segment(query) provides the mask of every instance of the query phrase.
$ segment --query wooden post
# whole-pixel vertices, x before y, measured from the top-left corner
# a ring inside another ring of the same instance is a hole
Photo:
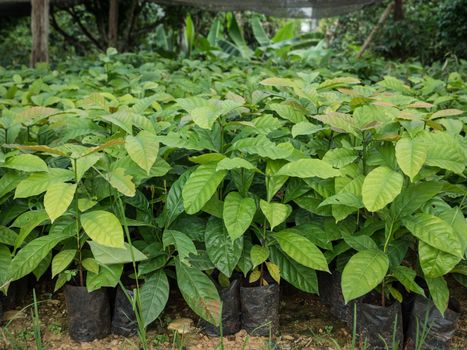
[[[32,43],[31,65],[34,67],[38,62],[48,62],[48,50],[49,28],[49,0],[31,0],[31,21]]]
[[[118,0],[110,0],[109,9],[109,17],[108,21],[109,23],[108,32],[108,36],[109,40],[108,43],[108,47],[110,47],[117,48],[118,32]]]
[[[378,22],[372,30],[367,38],[364,43],[357,56],[357,58],[361,58],[364,53],[371,43],[375,35],[386,20],[392,10],[394,6],[394,2],[390,2],[381,16]]]

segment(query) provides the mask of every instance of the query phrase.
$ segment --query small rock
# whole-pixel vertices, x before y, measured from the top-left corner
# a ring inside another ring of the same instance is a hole
[[[282,340],[287,341],[293,341],[294,339],[294,337],[290,335],[284,335],[280,338],[282,338]]]
[[[192,320],[188,318],[180,318],[175,320],[170,323],[169,324],[167,328],[168,330],[175,331],[180,334],[185,334],[190,333],[193,329],[193,324],[194,324],[193,320]]]

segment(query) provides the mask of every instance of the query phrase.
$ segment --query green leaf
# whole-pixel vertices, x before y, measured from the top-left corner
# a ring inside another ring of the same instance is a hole
[[[81,219],[81,223],[85,231],[90,238],[99,244],[110,247],[120,248],[124,248],[124,239],[123,230],[119,220],[115,215],[109,212],[101,210],[97,210],[82,214]]]
[[[136,192],[136,188],[131,175],[125,175],[125,168],[117,168],[109,172],[106,178],[110,185],[126,196],[131,197],[135,196]]]
[[[48,216],[45,210],[41,209],[39,210],[33,210],[23,213],[16,218],[11,227],[20,227],[20,232],[16,239],[15,244],[15,250],[20,247],[31,232],[35,228],[43,223],[48,220]]]
[[[32,174],[27,178],[21,181],[18,185],[15,192],[15,198],[25,198],[33,196],[38,195],[46,191],[51,184],[56,183],[61,183],[72,180],[75,177],[72,171],[65,169],[56,168],[52,168],[47,172],[45,172]]]
[[[244,138],[237,141],[232,145],[232,149],[249,154],[259,155],[264,158],[267,158],[275,160],[278,159],[287,159],[293,154],[294,148],[292,144],[288,142],[285,142],[277,145],[262,134],[254,138]]]
[[[439,132],[435,133],[428,133],[424,134],[421,140],[424,143],[427,154],[425,165],[434,166],[451,171],[457,174],[462,175],[464,171],[466,162],[465,157],[465,153],[461,144],[457,139],[445,132]]]
[[[17,170],[28,172],[47,172],[48,170],[47,164],[39,157],[31,154],[19,154],[21,155],[14,156],[7,159],[3,166],[4,167]]]
[[[156,161],[159,149],[159,144],[156,138],[156,135],[146,130],[142,130],[135,136],[128,135],[125,139],[125,147],[131,159],[139,166],[149,174],[152,167]]]
[[[415,281],[416,275],[417,275],[415,271],[408,267],[402,266],[395,266],[392,270],[392,275],[405,287],[408,292],[414,292],[421,295],[425,296],[425,293],[422,287],[419,286]]]
[[[364,205],[369,211],[374,212],[384,208],[387,204],[391,203],[394,199],[401,191],[403,183],[403,176],[399,173],[385,166],[381,166],[371,171],[365,178],[362,188],[362,197]]]
[[[320,203],[319,207],[321,207],[327,205],[343,205],[348,206],[354,208],[362,208],[363,206],[362,200],[356,195],[352,193],[346,192],[341,192],[329,197],[322,202]]]
[[[322,160],[316,159],[300,159],[286,164],[281,168],[279,170],[276,174],[277,175],[305,178],[316,177],[325,179],[333,177],[340,176],[340,172],[332,167],[330,164]]]
[[[227,170],[238,169],[243,168],[249,170],[257,170],[255,166],[246,160],[241,158],[235,157],[233,158],[225,158],[219,161],[219,162],[216,169],[218,171],[223,170]]]
[[[22,248],[16,255],[11,262],[9,279],[13,281],[21,278],[32,272],[49,253],[58,243],[72,236],[72,233],[64,232],[61,234],[51,234],[34,239]]]
[[[183,187],[182,194],[185,210],[189,214],[194,214],[203,208],[203,207],[213,195],[216,192],[217,188],[227,174],[226,170],[216,171],[217,163],[211,163],[209,164],[201,165],[192,173]]]
[[[316,247],[317,246],[304,237],[290,229],[285,229],[272,235],[279,244],[282,250],[289,256],[297,262],[302,265],[313,269],[325,271],[329,271],[326,259],[320,249]]]
[[[280,274],[280,270],[278,266],[277,265],[269,261],[265,263],[267,268],[270,275],[274,280],[277,284],[280,284],[280,280],[281,278]]]
[[[291,130],[292,137],[295,138],[298,136],[303,135],[311,135],[325,129],[322,126],[316,125],[306,121],[304,121],[298,123],[294,125],[293,126]]]
[[[327,162],[332,166],[336,168],[341,168],[355,161],[359,157],[356,151],[352,149],[340,148],[335,148],[337,149],[332,149],[327,152],[323,157],[323,161]]]
[[[117,264],[113,265],[107,266],[102,266],[97,275],[91,272],[87,272],[86,282],[86,286],[89,293],[95,290],[99,289],[103,287],[107,287],[114,288],[118,283],[121,277],[123,270],[123,264]]]
[[[14,246],[18,236],[16,232],[4,226],[0,226],[0,244],[6,244],[4,245]]]
[[[77,180],[78,181],[80,181],[86,172],[93,166],[97,163],[101,157],[101,155],[97,153],[91,153],[91,154],[81,157],[76,160],[76,164],[72,161],[73,170],[76,170]]]
[[[192,310],[201,317],[212,324],[218,326],[221,318],[221,303],[219,295],[215,286],[211,280],[201,271],[197,269],[188,267],[177,259],[175,259],[176,272],[177,278],[177,283],[184,299]]]
[[[217,107],[219,106],[211,105],[206,106],[198,107],[190,111],[190,114],[195,124],[196,124],[201,128],[211,130],[214,123],[221,115],[221,110]]]
[[[269,105],[269,109],[276,112],[281,118],[288,120],[294,124],[307,121],[305,115],[306,109],[297,103],[289,102],[279,104],[277,103],[273,103]]]
[[[185,234],[179,231],[173,230],[165,230],[163,234],[163,239],[162,237],[163,245],[164,249],[171,245],[175,246],[178,253],[179,260],[185,264],[189,264],[188,260],[187,260],[190,254],[197,255],[197,251],[195,246],[190,238]]]
[[[253,265],[253,268],[260,265],[261,264],[266,261],[269,257],[269,249],[266,247],[258,245],[254,245],[251,247],[250,254],[250,258]]]
[[[95,259],[93,258],[87,258],[83,260],[82,261],[82,265],[85,270],[93,273],[98,274],[99,272],[99,265]]]
[[[452,226],[447,223],[438,217],[425,213],[419,213],[403,220],[403,223],[410,232],[419,239],[435,248],[462,258],[464,253],[459,237],[453,230]]]
[[[344,268],[342,275],[342,283],[341,281],[343,295],[346,303],[368,293],[378,286],[383,280],[388,270],[389,265],[389,261],[386,255],[382,252],[378,250],[365,250],[357,253],[353,256],[351,258]]]
[[[418,254],[421,267],[425,277],[431,278],[435,278],[443,276],[449,272],[460,262],[461,258],[433,247],[421,240],[418,243]]]
[[[169,297],[169,283],[166,275],[163,269],[160,269],[153,274],[146,280],[141,289],[141,294],[140,294],[142,309],[142,317],[144,321],[144,326],[147,326],[157,319],[164,309]]]
[[[62,183],[55,183],[50,185],[44,197],[44,206],[47,213],[52,223],[59,217],[66,212],[74,197],[76,189],[76,184]]]
[[[378,248],[377,244],[376,244],[372,238],[366,235],[352,235],[344,234],[343,237],[344,241],[352,248],[358,251],[369,250],[374,249],[372,250],[377,250]]]
[[[318,293],[318,283],[317,276],[315,270],[306,267],[296,262],[277,248],[273,246],[270,249],[271,260],[279,267],[281,276],[284,279],[295,287],[303,291],[310,293]]]
[[[4,287],[6,283],[7,285],[9,275],[11,260],[11,253],[9,248],[3,245],[0,245],[0,266],[3,266],[0,270],[0,291],[4,292]]]
[[[169,227],[180,214],[183,213],[184,209],[182,194],[182,190],[191,173],[188,171],[186,171],[173,183],[167,195],[164,209],[165,225],[166,228]]]
[[[417,141],[417,139],[412,139],[408,137],[402,137],[397,143],[395,147],[396,157],[398,164],[401,169],[411,180],[413,182],[414,178],[419,172],[423,165],[426,159],[427,154],[426,151],[426,146],[422,143]]]
[[[267,202],[263,200],[260,200],[260,206],[261,210],[265,216],[269,223],[271,231],[277,226],[284,222],[288,218],[292,211],[292,206],[280,203],[273,203]]]
[[[449,290],[446,282],[443,277],[433,278],[435,279],[427,278],[426,280],[431,297],[435,305],[443,316],[448,306],[449,298]]]
[[[229,235],[233,241],[242,236],[249,227],[253,220],[256,210],[256,205],[254,199],[250,198],[244,198],[237,192],[230,192],[225,198],[223,210],[223,219]]]
[[[267,201],[271,201],[274,196],[280,188],[284,185],[288,178],[288,176],[277,176],[276,174],[279,169],[283,166],[285,162],[281,160],[268,160],[266,164],[266,179]]]
[[[120,248],[110,247],[104,246],[92,241],[88,241],[88,243],[95,259],[98,263],[103,265],[131,263],[133,260],[137,262],[147,260],[147,257],[140,251],[133,246],[127,243],[124,243],[124,248]],[[133,253],[132,257],[131,249]]]
[[[33,273],[36,278],[36,281],[40,281],[39,280],[44,274],[48,269],[51,263],[52,259],[52,252],[49,252],[45,258],[41,260],[41,261],[38,265],[34,270]]]
[[[443,185],[441,183],[432,181],[434,182],[423,182],[409,185],[408,187],[404,189],[400,195],[396,197],[390,208],[392,218],[396,220],[410,215],[425,204],[429,200],[439,193],[442,189]]]
[[[228,277],[230,277],[238,262],[241,256],[243,248],[243,238],[239,238],[232,240],[227,231],[222,220],[214,217],[211,217],[208,221],[206,228],[205,238],[206,250],[209,257],[218,270]]]
[[[66,269],[73,260],[76,254],[76,249],[68,249],[62,251],[55,255],[52,261],[51,270],[52,268],[52,278],[53,278],[60,273]]]

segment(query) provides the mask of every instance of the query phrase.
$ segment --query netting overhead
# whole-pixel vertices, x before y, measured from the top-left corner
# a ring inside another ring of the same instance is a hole
[[[273,16],[282,17],[311,18],[319,18],[336,16],[357,10],[366,5],[382,1],[383,0],[230,0],[155,0],[155,2],[170,4],[174,4],[189,5],[215,11],[226,11],[249,10],[258,12]]]

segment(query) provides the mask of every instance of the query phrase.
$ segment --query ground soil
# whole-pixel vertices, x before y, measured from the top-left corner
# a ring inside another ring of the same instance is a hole
[[[281,349],[285,350],[318,349],[351,349],[351,330],[332,316],[326,306],[320,303],[319,297],[299,292],[289,287],[284,287],[281,300],[280,334],[272,339],[248,336],[244,330],[235,335],[224,337],[224,350],[258,350]],[[38,296],[42,338],[46,350],[54,350],[86,349],[93,350],[138,350],[138,337],[128,338],[112,335],[106,338],[89,343],[77,343],[70,339],[67,332],[66,309],[62,292],[54,294],[42,292]],[[217,337],[208,337],[196,328],[189,334],[174,340],[174,334],[167,330],[167,325],[172,321],[179,318],[190,318],[197,323],[198,319],[187,306],[177,291],[173,291],[168,305],[162,317],[147,331],[152,350],[160,350],[185,349],[190,350],[199,349],[208,350],[221,349],[221,340]],[[22,307],[5,313],[0,335],[0,350],[18,349],[31,350],[36,348],[30,308],[20,311]],[[467,299],[465,288],[456,285],[452,293],[460,302],[463,309],[458,329],[452,344],[452,349],[459,350],[467,349],[467,321],[466,317]]]

